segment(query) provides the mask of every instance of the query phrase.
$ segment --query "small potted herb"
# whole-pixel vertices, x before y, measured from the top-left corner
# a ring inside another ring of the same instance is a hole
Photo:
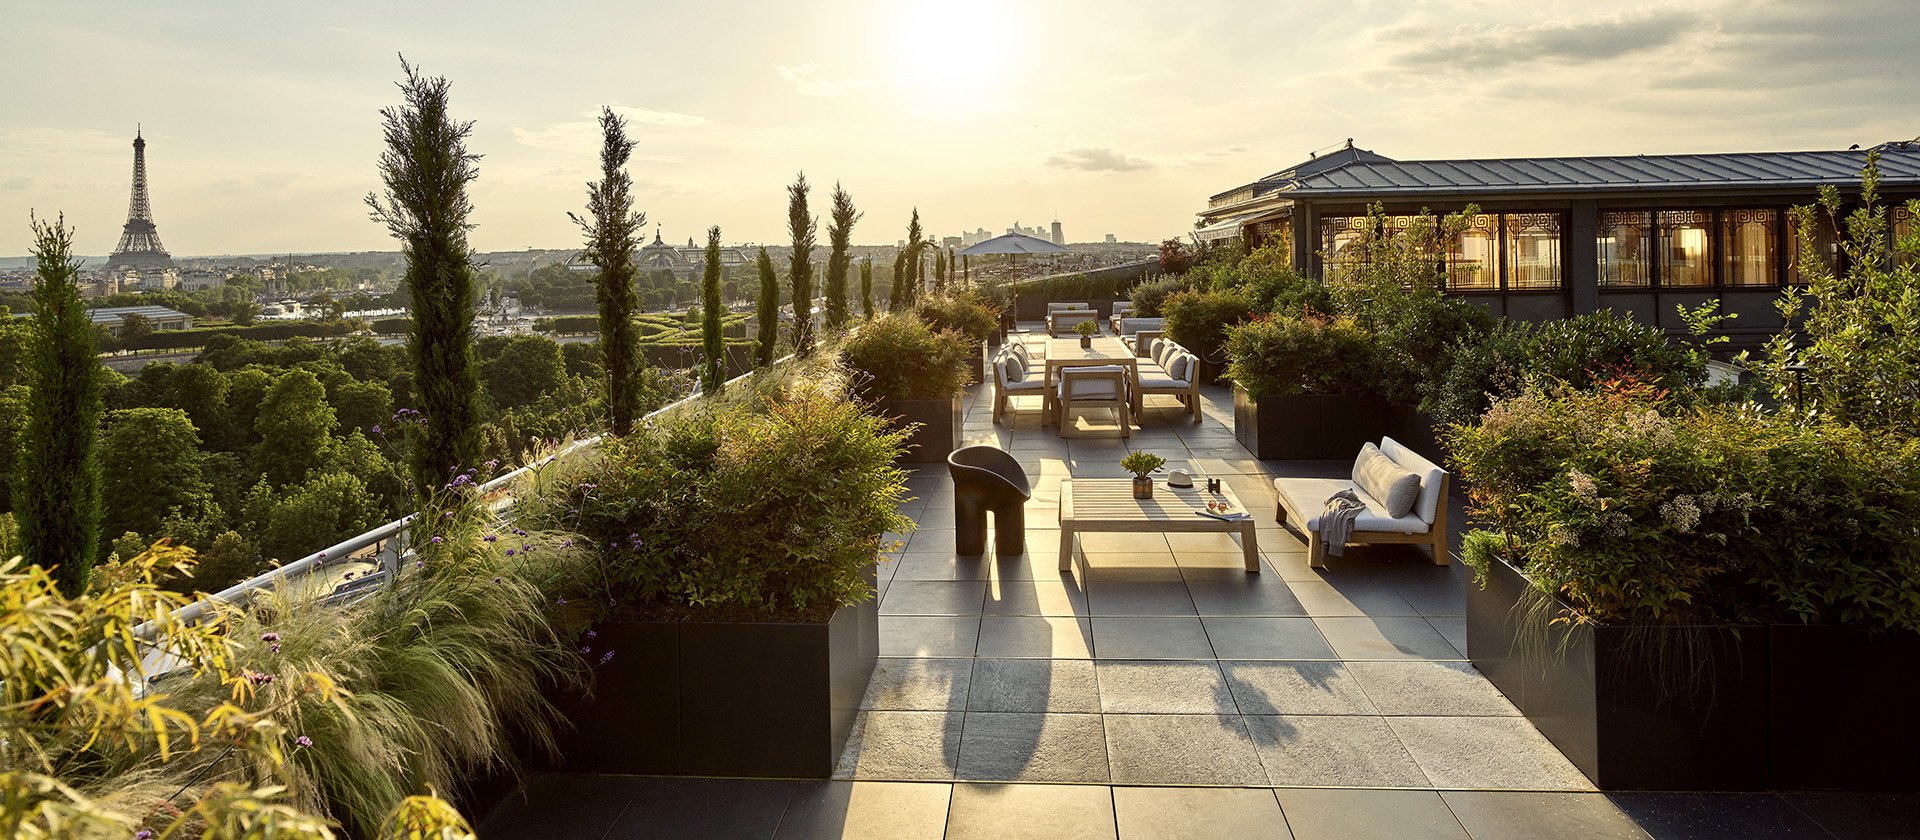
[[[1083,349],[1091,349],[1091,337],[1098,333],[1098,326],[1092,319],[1080,321],[1071,329],[1080,336],[1080,344]]]
[[[1153,484],[1149,474],[1162,468],[1166,463],[1166,459],[1148,452],[1135,450],[1131,452],[1119,462],[1121,467],[1134,475],[1132,486],[1133,497],[1137,499],[1148,499],[1152,497]]]

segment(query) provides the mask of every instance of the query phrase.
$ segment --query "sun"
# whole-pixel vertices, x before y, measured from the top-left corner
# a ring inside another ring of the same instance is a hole
[[[1022,28],[1024,16],[1008,4],[992,0],[964,3],[940,2],[936,0],[896,0],[887,4],[893,15],[887,36],[892,55],[893,82],[911,96],[953,101],[989,96],[1004,91],[1017,73],[1017,58],[1029,36]]]

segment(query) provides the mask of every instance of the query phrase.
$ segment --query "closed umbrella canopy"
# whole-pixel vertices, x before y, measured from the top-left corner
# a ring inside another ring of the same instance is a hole
[[[1022,234],[1010,233],[977,243],[961,251],[961,256],[1040,254],[1052,254],[1067,253],[1069,249],[1045,240]]]

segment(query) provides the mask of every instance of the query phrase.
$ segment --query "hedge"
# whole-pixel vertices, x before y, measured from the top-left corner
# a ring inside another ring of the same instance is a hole
[[[352,331],[352,324],[344,321],[326,322],[291,322],[180,330],[158,330],[135,341],[122,343],[122,349],[136,350],[187,349],[202,347],[213,337],[223,335],[258,341],[272,341],[298,337],[318,338],[343,336]]]

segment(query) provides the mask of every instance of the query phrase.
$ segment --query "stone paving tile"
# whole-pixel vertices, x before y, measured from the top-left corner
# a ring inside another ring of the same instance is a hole
[[[1228,551],[1193,551],[1176,549],[1173,555],[1175,563],[1184,573],[1193,570],[1216,570],[1241,572],[1243,576],[1257,579],[1258,575],[1246,573],[1244,562],[1244,553],[1236,548]]]
[[[861,709],[899,711],[960,710],[966,708],[971,673],[974,667],[973,659],[880,658],[877,663],[860,706]]]
[[[1548,793],[1443,791],[1441,795],[1453,813],[1475,840],[1534,840],[1538,838],[1581,838],[1585,840],[1650,840],[1649,834],[1600,793]]]
[[[1450,644],[1421,617],[1327,617],[1312,619],[1340,658],[1346,660],[1416,659],[1463,659],[1464,655]]]
[[[951,787],[940,783],[818,781],[798,783],[774,836],[774,840],[942,840],[945,834]]]
[[[1118,661],[1100,660],[1095,663],[1095,674],[1099,685],[1101,709],[1107,713],[1194,714],[1235,715],[1238,710],[1219,666],[1211,661]]]
[[[538,773],[528,777],[516,795],[506,796],[479,825],[487,837],[533,838],[538,837],[603,837],[625,810],[633,797],[633,788],[619,777],[576,773]]]
[[[1076,534],[1079,551],[1088,554],[1154,552],[1170,552],[1165,535],[1158,533],[1127,533],[1092,532]]]
[[[1898,833],[1886,830],[1886,825],[1876,825],[1872,834],[1844,834],[1829,830],[1781,796],[1774,794],[1648,793],[1607,793],[1608,799],[1636,823],[1660,840],[1818,840],[1898,837]]]
[[[984,581],[990,578],[993,567],[992,562],[984,558],[933,554],[906,554],[895,565],[894,579],[904,581]]]
[[[1467,624],[1465,616],[1428,616],[1427,621],[1448,643],[1465,656],[1469,654]]]
[[[957,784],[953,788],[945,840],[1117,840],[1111,791],[1106,786]]]
[[[1138,840],[1290,840],[1292,836],[1273,792],[1265,789],[1116,787],[1113,792],[1115,814],[1121,838],[1134,838]]]
[[[1093,662],[1086,660],[1049,659],[983,659],[975,660],[967,703],[968,711],[1008,712],[1097,713],[1101,711],[1099,688]]]
[[[1344,581],[1338,584],[1322,581],[1293,581],[1288,584],[1305,609],[1305,614],[1315,616],[1415,616],[1419,614],[1393,587],[1383,582]]]
[[[1352,662],[1348,667],[1383,715],[1446,716],[1518,716],[1521,712],[1469,662],[1425,661],[1401,662]]]
[[[880,657],[970,657],[975,655],[981,621],[980,617],[926,616],[883,616],[879,616]]]
[[[1197,614],[1185,581],[1177,579],[1170,581],[1117,581],[1097,580],[1089,583],[1087,605],[1089,614],[1096,616],[1191,616]]]
[[[1182,532],[1166,534],[1166,538],[1170,546],[1176,553],[1192,552],[1244,553],[1244,549],[1236,534],[1221,532]]]
[[[1099,715],[1084,714],[968,712],[963,727],[957,776],[962,779],[982,781],[1037,781],[1103,783],[1109,778],[1104,731]]]
[[[988,615],[1015,615],[1082,616],[1088,615],[1086,592],[1073,577],[1050,579],[1003,579],[993,581],[987,590],[984,611]]]
[[[1222,661],[1220,665],[1240,713],[1248,715],[1377,715],[1375,706],[1345,663],[1334,661]]]
[[[1112,780],[1118,784],[1237,785],[1265,785],[1265,773],[1242,720],[1238,715],[1142,715],[1106,714],[1104,718]]]
[[[1438,578],[1427,578],[1414,581],[1395,581],[1394,590],[1419,613],[1426,616],[1457,616],[1465,614],[1466,586],[1472,585],[1465,576],[1455,575]]]
[[[1229,569],[1199,569],[1183,567],[1182,572],[1196,610],[1201,616],[1303,616],[1307,614],[1305,608],[1294,594],[1289,583],[1275,573],[1247,574],[1242,567]]]
[[[1297,840],[1471,840],[1438,793],[1423,791],[1282,789],[1275,792]]]
[[[957,762],[964,712],[867,711],[858,714],[852,732],[834,774],[836,778],[899,780],[952,780]]]
[[[1212,659],[1214,655],[1199,617],[1115,617],[1091,619],[1095,657],[1101,659]]]
[[[975,655],[986,657],[1085,659],[1093,656],[1091,623],[1089,619],[1061,616],[1048,617],[1032,616],[987,616],[981,620],[979,641]]]
[[[880,607],[881,615],[979,615],[982,610],[987,584],[985,580],[969,581],[896,580],[889,587]]]
[[[1385,719],[1435,787],[1450,789],[1494,789],[1572,791],[1593,791],[1593,784],[1524,718],[1484,717],[1392,717]]]
[[[923,522],[922,527],[914,531],[905,550],[905,554],[918,554],[953,555],[955,550],[955,530],[951,527],[935,527]],[[936,517],[950,517],[951,501],[949,496],[944,507],[933,508]]]
[[[1202,621],[1216,656],[1222,659],[1249,659],[1298,660],[1335,658],[1332,650],[1311,619],[1300,617],[1260,617],[1204,616]]]
[[[1383,718],[1370,716],[1249,715],[1244,719],[1271,784],[1286,786],[1383,787],[1428,787],[1428,779]]]

